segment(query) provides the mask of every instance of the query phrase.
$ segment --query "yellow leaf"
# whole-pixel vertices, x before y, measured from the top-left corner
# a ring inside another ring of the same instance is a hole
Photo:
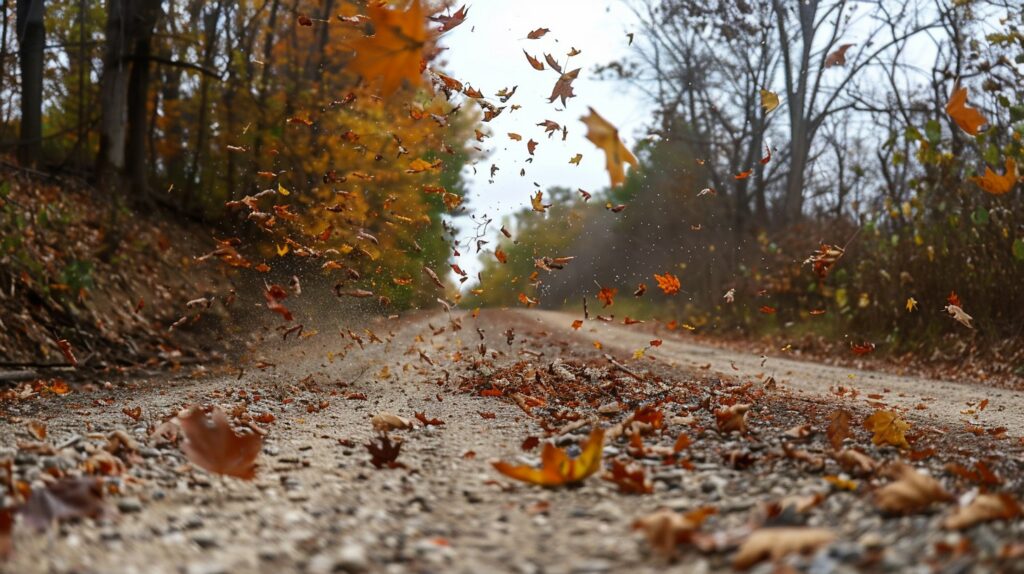
[[[621,141],[616,128],[597,113],[593,108],[589,108],[589,115],[580,119],[588,128],[586,136],[596,146],[604,151],[606,156],[606,167],[611,179],[612,187],[622,184],[625,180],[625,169],[623,164],[628,163],[635,168],[638,164],[637,159]]]
[[[905,433],[911,426],[894,412],[886,410],[878,410],[865,420],[864,427],[874,433],[872,440],[873,444],[880,445],[886,444],[903,448],[909,448],[910,446],[905,437]]]
[[[493,463],[494,468],[503,474],[514,479],[546,487],[561,486],[581,482],[601,468],[601,462],[604,434],[604,429],[595,428],[588,439],[581,447],[581,454],[576,459],[570,459],[566,451],[546,442],[541,453],[541,468],[523,465],[515,465],[502,461]]]
[[[906,308],[907,312],[912,312],[917,309],[918,303],[916,299],[912,297],[909,297],[906,302]]]
[[[290,195],[290,191],[285,188],[279,183],[279,185],[277,191],[278,195],[286,196]]]
[[[763,89],[760,90],[761,106],[765,109],[765,113],[773,111],[780,103],[779,97],[776,93]]]
[[[583,157],[582,154],[577,153],[574,157],[572,157],[569,161],[570,164],[573,164],[578,166]]]

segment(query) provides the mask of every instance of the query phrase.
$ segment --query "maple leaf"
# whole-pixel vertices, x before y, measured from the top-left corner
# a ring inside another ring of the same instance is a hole
[[[399,440],[392,442],[388,436],[384,435],[379,437],[376,442],[372,441],[364,444],[371,456],[371,463],[375,468],[380,469],[385,467],[390,468],[403,468],[404,464],[395,462],[400,453],[402,442]]]
[[[581,447],[581,454],[572,460],[565,451],[549,442],[544,444],[541,455],[541,468],[536,468],[526,465],[515,465],[502,461],[493,462],[494,468],[508,477],[540,486],[551,487],[567,485],[580,482],[600,470],[604,436],[604,430],[596,427]]]
[[[464,23],[468,14],[468,8],[464,5],[454,14],[450,15],[431,16],[429,19],[434,22],[440,23],[443,25],[439,28],[439,32],[446,32]]]
[[[802,527],[761,528],[751,534],[741,545],[733,561],[733,565],[738,569],[746,569],[767,558],[777,561],[787,555],[794,553],[808,553],[831,543],[836,539],[836,535],[830,530],[822,528]]]
[[[586,137],[596,146],[605,152],[606,160],[606,168],[610,176],[612,188],[625,182],[625,170],[623,164],[628,163],[635,168],[638,164],[637,159],[622,142],[615,127],[598,114],[593,108],[589,108],[589,115],[580,119],[588,128]]]
[[[207,413],[197,407],[177,415],[177,421],[185,437],[181,447],[192,463],[212,473],[222,474],[244,479],[252,479],[255,475],[255,464],[263,444],[262,437],[252,433],[239,435],[233,430],[225,412],[218,407],[214,407]]]
[[[535,194],[531,196],[531,206],[533,210],[537,212],[544,213],[552,204],[543,204],[543,192],[539,189]]]
[[[886,444],[903,448],[911,448],[906,440],[905,433],[910,428],[909,424],[902,419],[895,412],[881,409],[876,411],[864,421],[864,427],[874,433],[872,440],[873,444],[878,445]]]
[[[613,288],[601,287],[597,296],[597,297],[603,304],[603,308],[609,307],[614,304],[614,298],[617,293],[617,288]]]
[[[988,123],[987,119],[978,109],[967,106],[968,88],[956,86],[946,106],[946,112],[960,128],[970,135],[975,136],[980,132],[980,128]]]
[[[561,74],[559,78],[556,82],[548,101],[551,103],[557,99],[561,99],[561,105],[565,108],[567,99],[575,97],[572,84],[577,78],[581,69],[577,69]]]
[[[1014,159],[1007,157],[1005,165],[1005,174],[999,175],[987,166],[983,175],[979,177],[972,177],[971,180],[988,193],[995,195],[1002,195],[1011,191],[1021,177],[1018,171],[1017,165]]]
[[[824,63],[824,68],[829,68],[835,66],[845,66],[846,62],[846,52],[855,44],[845,44],[841,45],[827,56]]]
[[[829,423],[826,431],[826,435],[834,449],[838,450],[842,446],[843,440],[852,436],[849,425],[852,416],[849,411],[842,409],[838,409],[831,414],[829,418]]]
[[[379,81],[382,94],[386,96],[396,92],[405,82],[415,87],[422,83],[422,63],[426,54],[432,51],[432,34],[427,28],[421,0],[413,0],[406,10],[393,9],[376,2],[370,3],[366,10],[374,28],[374,36],[363,36],[352,42],[350,46],[356,53],[347,68],[368,81]]]
[[[669,272],[667,272],[663,275],[654,274],[654,278],[656,279],[658,287],[663,291],[665,295],[672,295],[680,291],[681,285],[679,278]]]
[[[692,543],[700,528],[709,516],[716,514],[716,509],[709,507],[704,507],[682,514],[666,509],[662,509],[638,519],[633,524],[633,529],[642,530],[652,548],[661,555],[670,558],[676,554],[678,545]]]
[[[970,504],[958,508],[942,522],[945,529],[962,530],[977,524],[995,520],[1012,520],[1022,515],[1021,505],[1008,493],[999,494],[978,494]]]
[[[911,312],[915,311],[918,307],[918,301],[913,297],[908,297],[906,304],[906,308],[907,312]]]
[[[761,105],[764,109],[766,114],[772,111],[780,104],[779,96],[775,93],[761,88],[760,93]]]
[[[876,505],[882,510],[890,513],[903,514],[920,512],[928,509],[933,503],[950,501],[953,497],[947,493],[939,482],[930,476],[919,472],[905,463],[895,462],[888,468],[888,475],[893,476],[896,480],[878,489],[874,495]]]

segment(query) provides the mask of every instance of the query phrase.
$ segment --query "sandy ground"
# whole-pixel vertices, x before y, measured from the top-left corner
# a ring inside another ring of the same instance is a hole
[[[657,461],[647,461],[655,484],[653,495],[621,496],[613,483],[593,478],[577,488],[547,490],[502,479],[489,465],[495,459],[536,461],[536,454],[519,450],[524,437],[544,434],[513,402],[457,392],[459,381],[470,375],[486,379],[501,368],[526,362],[545,369],[554,359],[605,362],[603,352],[625,361],[651,337],[634,329],[591,321],[578,333],[568,328],[575,316],[539,311],[485,311],[477,321],[463,316],[463,329],[453,333],[442,314],[365,325],[387,341],[348,350],[348,357],[327,358],[341,346],[327,336],[267,345],[262,355],[277,366],[211,376],[113,382],[109,388],[77,389],[68,395],[7,405],[0,429],[2,456],[16,456],[18,472],[29,481],[48,465],[73,465],[89,441],[124,428],[146,445],[148,428],[187,405],[213,403],[228,407],[244,400],[251,412],[273,412],[257,478],[250,482],[212,476],[191,467],[177,448],[142,448],[142,460],[120,479],[122,496],[112,497],[110,517],[67,524],[43,535],[16,528],[14,554],[0,569],[12,573],[176,573],[197,574],[273,572],[503,572],[540,573],[661,572],[667,567],[632,527],[635,518],[663,506],[683,511],[711,503],[719,509],[718,528],[740,525],[760,501],[822,489],[822,477],[786,462],[758,468],[756,476],[722,465],[719,451],[747,447],[745,442],[706,431],[694,437],[694,470],[659,469]],[[862,397],[844,404],[873,400],[908,409],[907,419],[939,436],[969,420],[987,427],[1006,426],[1011,437],[1021,436],[1024,395],[972,386],[890,376],[737,354],[688,344],[681,338],[666,338],[662,347],[647,351],[653,359],[628,363],[661,388],[675,388],[675,381],[704,381],[716,393],[773,374],[783,389],[754,418],[785,427],[763,427],[755,452],[770,452],[778,446],[774,438],[802,415],[840,401],[829,387],[857,387]],[[935,564],[973,568],[975,557],[937,555],[936,545],[958,535],[938,530],[939,513],[922,518],[884,520],[864,507],[862,496],[844,492],[831,495],[809,522],[833,523],[842,536],[841,549],[796,565],[821,571],[932,571]],[[404,469],[376,470],[362,445],[373,436],[370,417],[385,410],[410,418],[418,411],[445,423],[402,432]],[[992,557],[1024,532],[1019,521],[980,527],[970,540],[982,555]],[[15,447],[29,419],[43,420],[58,453],[52,457],[19,453]],[[716,557],[693,553],[671,567],[674,572],[729,571],[728,551]],[[472,354],[482,340],[492,360],[485,366],[450,361],[453,353]],[[976,440],[981,451],[1013,443],[960,432],[963,447]],[[1000,472],[1022,474],[1019,448]],[[960,413],[984,397],[991,401],[977,417]],[[136,424],[120,411],[142,405],[144,418]],[[571,433],[556,439],[570,444],[581,437]],[[1005,485],[1021,497],[1020,480]],[[508,344],[507,328],[515,328],[515,342]],[[620,452],[608,445],[606,457]]]

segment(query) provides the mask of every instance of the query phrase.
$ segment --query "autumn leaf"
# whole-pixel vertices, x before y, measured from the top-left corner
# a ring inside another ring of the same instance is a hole
[[[670,558],[676,555],[678,545],[691,543],[706,519],[717,512],[713,507],[704,507],[682,514],[666,509],[662,509],[638,519],[633,524],[634,529],[643,531],[651,548],[664,557]]]
[[[775,93],[764,89],[760,90],[761,105],[764,109],[766,114],[772,111],[780,104],[779,96]]]
[[[275,284],[269,286],[264,292],[267,308],[274,312],[280,314],[285,321],[292,321],[293,317],[289,309],[279,302],[288,297],[288,292],[281,286]]]
[[[672,295],[680,291],[681,285],[679,278],[669,272],[667,272],[663,275],[654,274],[654,278],[656,279],[658,287],[663,291],[665,295]]]
[[[106,508],[103,501],[104,488],[102,480],[90,477],[84,478],[64,478],[50,484],[33,488],[30,496],[21,510],[21,515],[26,526],[38,530],[44,530],[55,522],[86,517],[95,518],[106,514]]]
[[[836,66],[845,66],[846,62],[846,52],[855,44],[845,44],[841,45],[827,56],[824,63],[824,67],[828,68]]]
[[[836,538],[835,534],[830,530],[822,528],[804,527],[778,527],[759,529],[750,535],[741,545],[733,561],[734,567],[738,569],[746,569],[763,560],[769,558],[776,561],[792,553],[810,553],[833,542]]]
[[[626,494],[649,494],[653,492],[653,485],[647,478],[643,468],[633,463],[627,463],[617,460],[613,460],[610,469],[602,476],[606,480],[615,483],[619,488],[619,492]]]
[[[181,447],[192,463],[212,473],[227,475],[248,480],[254,478],[256,460],[262,448],[263,442],[262,437],[254,433],[238,434],[233,430],[225,412],[218,407],[214,407],[207,412],[199,408],[193,408],[177,415],[177,421],[185,437]]]
[[[583,157],[582,154],[578,154],[569,159],[569,163],[578,166]]]
[[[750,408],[750,404],[737,404],[725,408],[719,409],[714,412],[718,429],[722,433],[728,433],[736,431],[744,435],[748,430],[746,418]]]
[[[906,440],[905,433],[910,428],[909,424],[902,419],[895,412],[881,409],[876,411],[864,421],[864,427],[873,433],[872,442],[876,445],[890,445],[902,448],[911,448]]]
[[[876,505],[883,511],[896,514],[905,514],[921,512],[926,510],[937,502],[949,502],[953,497],[946,492],[940,483],[930,476],[919,472],[912,467],[904,463],[896,462],[889,467],[888,474],[894,477],[894,481],[878,489],[874,495]]]
[[[507,253],[503,251],[500,247],[499,247],[494,250],[494,255],[497,260],[502,264],[506,264],[508,259]]]
[[[56,341],[67,362],[73,367],[78,366],[78,361],[74,354],[72,346],[66,339],[59,339]]]
[[[617,288],[613,288],[601,287],[597,296],[597,297],[603,304],[602,308],[608,307],[614,304],[614,298],[617,293]]]
[[[577,69],[561,74],[554,87],[548,101],[551,103],[557,99],[561,99],[561,105],[565,108],[567,99],[575,97],[572,85],[579,75],[580,69]]]
[[[972,321],[973,317],[968,314],[958,305],[950,303],[944,308],[951,317],[968,328],[973,329]]]
[[[538,59],[532,56],[524,50],[523,52],[531,66],[538,71],[543,71],[545,68],[543,63]]]
[[[410,420],[387,411],[381,411],[374,415],[371,420],[371,424],[375,430],[382,433],[393,430],[403,430],[412,428],[412,424]]]
[[[371,463],[375,468],[380,469],[385,467],[394,469],[404,467],[403,463],[398,463],[396,460],[399,455],[401,450],[402,442],[398,440],[393,442],[387,435],[376,438],[376,440],[363,444],[371,456]]]
[[[593,108],[589,108],[589,115],[580,119],[589,129],[585,137],[605,152],[606,160],[606,168],[610,176],[612,188],[625,182],[625,170],[623,164],[628,163],[635,168],[638,164],[637,159],[621,141],[616,128],[597,113]]]
[[[363,36],[349,44],[356,54],[348,64],[348,69],[369,81],[380,81],[381,93],[386,96],[396,92],[404,82],[416,87],[422,83],[421,63],[431,48],[431,35],[426,26],[427,21],[420,0],[413,0],[406,10],[393,9],[376,2],[369,3],[367,11],[374,28],[374,36]]]
[[[578,319],[572,322],[571,327],[574,330],[579,330],[583,325],[583,321]]]
[[[533,210],[537,212],[543,213],[552,205],[543,203],[543,193],[540,189],[535,194],[531,196],[531,206]]]
[[[987,119],[978,109],[967,106],[968,88],[956,86],[946,106],[946,112],[960,128],[970,135],[975,136],[980,132],[980,128],[988,123]]]
[[[468,15],[468,9],[464,4],[456,13],[449,15],[431,16],[429,19],[434,22],[441,23],[442,25],[438,31],[443,33],[451,30],[465,22]]]
[[[540,486],[553,487],[577,483],[582,481],[600,469],[604,436],[604,430],[596,427],[581,447],[581,455],[572,460],[565,451],[549,442],[544,444],[541,455],[541,468],[523,465],[515,465],[502,461],[493,462],[494,468],[508,477]]]
[[[817,251],[809,256],[803,263],[804,265],[811,264],[813,271],[817,274],[820,279],[825,279],[837,263],[845,253],[844,249],[837,246],[822,243]]]
[[[1005,172],[1002,176],[998,174],[986,166],[984,175],[979,177],[972,177],[971,180],[988,193],[995,195],[1002,195],[1008,193],[1013,189],[1020,177],[1017,165],[1013,158],[1006,157]]]
[[[913,297],[908,297],[905,305],[907,312],[911,312],[915,311],[918,307],[918,301]]]
[[[998,520],[1010,520],[1020,517],[1022,513],[1021,505],[1008,493],[999,494],[979,494],[968,505],[959,507],[942,522],[945,529],[962,530],[983,522]]]
[[[551,31],[546,28],[538,28],[528,33],[527,38],[530,39],[537,39],[541,38],[545,35]]]

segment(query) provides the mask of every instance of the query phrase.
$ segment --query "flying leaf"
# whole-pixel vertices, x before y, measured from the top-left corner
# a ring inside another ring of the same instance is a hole
[[[616,128],[597,113],[593,108],[589,108],[589,115],[581,119],[588,129],[586,136],[596,146],[604,151],[606,156],[606,167],[611,179],[612,188],[625,182],[625,170],[623,164],[628,163],[635,168],[638,164],[637,159],[621,141]]]
[[[1011,191],[1021,177],[1015,159],[1006,157],[1005,172],[1002,176],[998,174],[986,166],[984,175],[979,177],[972,177],[971,180],[988,193],[995,195],[1002,195]]]
[[[897,462],[890,467],[888,473],[896,480],[878,489],[875,493],[875,503],[882,511],[898,514],[904,514],[921,512],[926,510],[937,502],[946,502],[952,499],[951,495],[947,493],[939,482],[930,476],[919,472],[905,463]]]
[[[577,69],[561,74],[553,89],[548,101],[553,102],[557,99],[561,99],[561,105],[565,108],[567,99],[575,97],[572,85],[577,78],[581,70],[578,67]]]
[[[864,427],[873,433],[872,442],[876,445],[883,445],[887,444],[901,448],[911,448],[906,440],[905,433],[910,428],[909,424],[902,419],[895,412],[881,409],[876,411],[864,421]]]
[[[543,203],[543,192],[539,189],[535,194],[531,196],[531,206],[533,210],[537,212],[543,213],[552,205]]]
[[[468,9],[464,4],[456,13],[451,15],[431,16],[429,20],[442,24],[438,32],[446,32],[464,23],[468,14]]]
[[[617,288],[613,288],[601,287],[597,296],[597,297],[603,304],[603,308],[609,307],[614,304],[614,298],[617,293]]]
[[[538,59],[532,56],[524,50],[523,52],[531,66],[536,70],[541,71],[545,70],[544,64]]]
[[[805,265],[812,264],[812,268],[820,279],[825,279],[838,261],[845,254],[845,250],[837,246],[822,243],[819,247],[818,251],[810,255],[803,263]]]
[[[852,436],[849,425],[852,416],[850,412],[843,409],[838,409],[831,414],[829,418],[829,424],[826,431],[826,435],[834,449],[838,450],[842,446],[843,440]]]
[[[917,300],[913,297],[908,297],[905,305],[907,312],[913,312],[918,308],[918,304]]]
[[[432,50],[431,34],[426,25],[427,21],[420,0],[413,0],[406,10],[393,9],[372,1],[367,8],[374,30],[374,36],[363,36],[352,42],[350,46],[356,54],[348,64],[348,69],[369,81],[380,81],[381,92],[386,96],[395,93],[405,82],[415,87],[422,83],[421,63]]]
[[[944,308],[954,319],[968,328],[973,329],[972,321],[973,317],[967,314],[960,306],[953,304],[949,304]]]
[[[772,111],[780,104],[779,96],[776,93],[763,89],[760,90],[761,105],[764,109],[766,114]]]
[[[738,569],[746,569],[763,560],[769,558],[776,561],[792,553],[810,553],[833,542],[836,538],[835,534],[830,530],[822,528],[802,527],[779,527],[777,528],[761,528],[750,535],[742,544],[733,560],[733,565]]]
[[[394,469],[405,467],[402,463],[395,462],[400,453],[402,442],[397,440],[393,442],[387,435],[378,437],[376,441],[372,441],[364,444],[371,456],[371,463],[375,468],[380,469],[385,467]]]
[[[1008,493],[1000,494],[980,494],[969,504],[958,508],[944,520],[943,525],[946,529],[960,530],[968,528],[979,523],[997,520],[1012,520],[1022,515],[1022,509],[1019,503]]]
[[[750,408],[750,404],[737,404],[725,408],[719,409],[714,412],[717,426],[720,432],[725,433],[736,431],[744,435],[748,430],[746,418]]]
[[[523,465],[515,465],[502,461],[493,462],[494,468],[503,474],[514,479],[546,487],[561,486],[580,482],[600,470],[604,436],[604,430],[596,427],[581,447],[581,454],[572,460],[564,450],[555,446],[549,442],[544,444],[541,455],[541,468]]]
[[[672,295],[679,292],[681,288],[681,283],[678,277],[668,272],[663,275],[654,274],[654,278],[656,279],[658,286],[666,295]]]
[[[195,408],[178,415],[177,420],[185,438],[181,448],[192,463],[210,472],[232,476],[244,479],[252,479],[255,475],[255,464],[263,443],[262,437],[254,433],[238,434],[233,430],[225,412],[218,407],[213,407],[207,414],[203,409]]]
[[[546,28],[538,28],[528,33],[527,38],[530,39],[538,39],[542,37],[547,34],[550,30]]]
[[[569,160],[569,163],[575,165],[579,165],[583,157],[582,154],[578,153]]]
[[[855,44],[845,44],[841,45],[827,56],[824,65],[825,68],[829,68],[835,66],[845,66],[846,62],[846,52]]]
[[[978,109],[967,106],[968,89],[965,87],[955,87],[953,92],[946,106],[946,112],[962,130],[975,137],[980,132],[980,128],[988,123],[987,119],[984,116]]]

